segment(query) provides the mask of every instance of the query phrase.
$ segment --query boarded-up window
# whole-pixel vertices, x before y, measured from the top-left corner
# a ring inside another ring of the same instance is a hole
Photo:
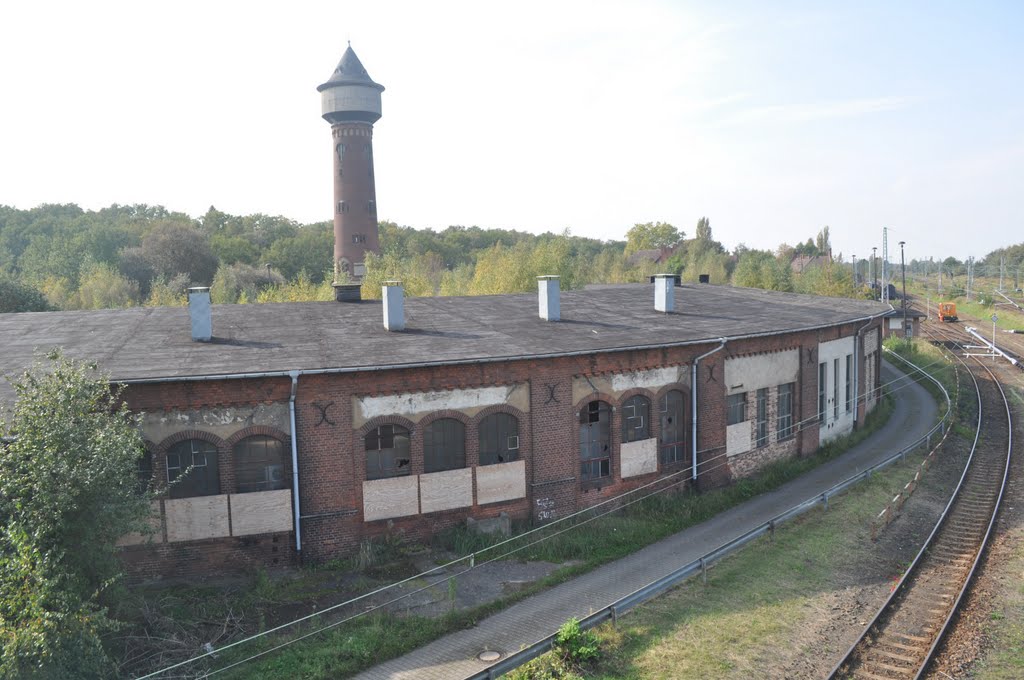
[[[609,405],[602,401],[592,401],[582,409],[580,416],[580,435],[581,479],[585,481],[611,476],[610,453],[610,429],[611,411]]]
[[[661,431],[659,446],[661,462],[665,464],[680,462],[685,460],[686,451],[685,440],[686,436],[685,417],[685,398],[681,391],[671,390],[662,397],[659,404]]]
[[[238,493],[243,493],[284,489],[288,486],[285,463],[285,446],[281,441],[269,436],[258,435],[245,438],[238,442],[233,449],[234,466]]]
[[[399,425],[382,425],[368,433],[365,438],[366,462],[366,480],[409,475],[411,467],[409,430]]]
[[[825,422],[826,412],[827,363],[823,362],[819,364],[818,379],[818,420],[821,424]]]
[[[463,468],[465,467],[465,437],[464,426],[460,421],[449,418],[443,418],[432,422],[424,431],[424,469],[426,473]]]
[[[514,416],[503,413],[495,413],[484,418],[479,425],[479,465],[487,465],[514,461],[518,459],[519,448],[518,421]]]
[[[172,498],[181,498],[219,494],[218,452],[215,446],[205,440],[191,439],[174,444],[167,452],[167,478],[170,485],[169,494]]]
[[[650,402],[644,396],[636,395],[626,400],[622,408],[622,442],[626,443],[649,438],[649,420]]]

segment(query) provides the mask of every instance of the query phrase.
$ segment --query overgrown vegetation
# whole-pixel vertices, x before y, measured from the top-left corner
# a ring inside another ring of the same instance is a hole
[[[7,678],[52,678],[101,677],[112,675],[115,668],[101,641],[116,625],[106,610],[114,598],[120,568],[115,542],[130,531],[144,531],[149,513],[148,498],[138,489],[137,467],[144,448],[137,422],[93,366],[52,354],[12,382],[18,401],[0,423],[0,667],[0,676]]]

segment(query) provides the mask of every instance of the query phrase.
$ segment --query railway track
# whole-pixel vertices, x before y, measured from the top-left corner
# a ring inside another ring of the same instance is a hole
[[[948,505],[919,553],[887,601],[856,642],[830,674],[828,678],[865,678],[871,680],[886,680],[921,677],[935,655],[979,564],[994,523],[1006,483],[1012,440],[1012,415],[1002,387],[990,369],[979,361],[968,363],[955,354],[968,370],[976,389],[978,408],[977,432],[966,467]],[[934,340],[959,348],[965,337],[950,327],[930,330]]]

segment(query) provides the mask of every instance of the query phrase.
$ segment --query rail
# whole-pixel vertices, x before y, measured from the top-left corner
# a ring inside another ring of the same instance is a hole
[[[821,493],[809,498],[741,535],[726,542],[695,560],[678,568],[665,576],[623,597],[580,621],[580,630],[586,630],[610,620],[614,621],[621,615],[661,594],[686,579],[699,573],[706,580],[707,569],[718,561],[765,534],[773,535],[776,528],[782,523],[799,516],[821,504],[827,511],[830,498],[837,496],[856,484],[869,478],[875,473],[905,458],[907,454],[922,446],[930,448],[932,437],[937,433],[944,434],[953,413],[952,402],[946,389],[939,381],[912,362],[884,348],[887,353],[907,364],[937,385],[945,397],[947,408],[940,420],[921,437],[884,460],[840,482]],[[553,633],[485,668],[465,680],[492,680],[534,659],[552,649],[557,633]]]

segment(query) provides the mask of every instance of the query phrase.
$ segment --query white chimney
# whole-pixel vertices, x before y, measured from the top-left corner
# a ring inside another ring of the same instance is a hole
[[[192,341],[209,342],[212,337],[212,319],[210,291],[209,287],[192,287],[188,289],[189,311],[191,321]]]
[[[556,275],[538,276],[539,314],[540,318],[549,321],[556,321],[560,320],[560,277]]]
[[[654,276],[655,298],[655,307],[656,311],[665,312],[672,312],[675,310],[674,297],[675,279],[674,275],[668,274],[659,274]]]
[[[383,321],[385,329],[389,331],[402,331],[405,327],[404,304],[404,292],[401,281],[391,280],[393,281],[385,281],[382,287],[383,311]]]

